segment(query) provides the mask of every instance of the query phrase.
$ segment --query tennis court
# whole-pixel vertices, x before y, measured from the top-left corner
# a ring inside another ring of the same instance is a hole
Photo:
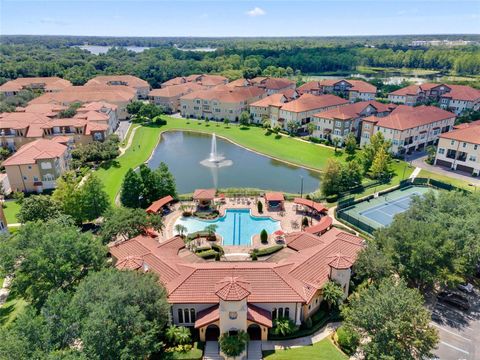
[[[340,216],[352,224],[370,233],[379,228],[387,226],[392,223],[394,216],[408,210],[414,196],[421,196],[433,188],[418,186],[410,186],[405,188],[396,190],[379,196],[373,199],[367,200],[354,205],[343,210]]]

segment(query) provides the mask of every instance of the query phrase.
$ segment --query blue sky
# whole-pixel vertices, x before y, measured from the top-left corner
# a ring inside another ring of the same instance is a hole
[[[153,0],[147,1],[118,0],[100,1],[85,0],[81,1],[62,1],[40,0],[34,1],[0,0],[0,34],[88,35],[109,36],[303,36],[415,34],[480,33],[480,1],[435,0],[423,1],[412,0],[354,1],[341,0],[331,1],[248,1],[230,0],[202,1],[198,0],[182,1]]]

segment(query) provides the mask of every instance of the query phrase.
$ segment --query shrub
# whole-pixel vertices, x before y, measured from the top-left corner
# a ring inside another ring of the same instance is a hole
[[[204,259],[210,259],[215,258],[218,253],[212,249],[204,251],[198,252],[197,251],[196,255]]]
[[[309,317],[309,319],[308,317],[304,323],[304,327],[307,329],[311,329],[313,325],[313,323],[311,317]]]
[[[256,254],[258,256],[266,256],[274,253],[282,249],[283,249],[283,245],[276,245],[261,249],[257,249]]]
[[[190,211],[184,211],[182,214],[183,217],[190,217],[192,216],[192,212]]]
[[[263,228],[260,234],[260,237],[262,244],[267,244],[268,242],[268,234],[266,230],[264,229]]]
[[[258,213],[263,213],[263,205],[261,201],[259,200],[258,199],[257,206]]]
[[[274,324],[274,326],[272,330],[273,334],[277,335],[286,336],[291,334],[295,332],[298,328],[295,324],[290,318],[280,317],[276,319],[275,318],[273,326]]]
[[[229,357],[236,357],[240,355],[245,349],[249,338],[246,332],[241,330],[235,335],[230,335],[227,333],[222,334],[219,339],[220,348],[223,353]]]
[[[309,222],[307,217],[303,217],[302,220],[302,227],[307,227],[309,226]]]
[[[214,242],[211,246],[211,248],[220,254],[224,255],[223,254],[225,253],[223,247],[215,243]]]
[[[257,253],[256,252],[252,252],[251,255],[251,260],[253,261],[257,261],[258,259]]]
[[[335,336],[335,339],[338,345],[346,354],[351,356],[355,353],[357,348],[359,344],[359,335],[355,332],[343,326],[342,326],[337,329]]]

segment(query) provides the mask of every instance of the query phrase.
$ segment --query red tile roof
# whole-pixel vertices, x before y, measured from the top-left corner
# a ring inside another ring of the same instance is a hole
[[[52,120],[43,114],[34,113],[26,112],[13,112],[11,113],[4,113],[0,114],[0,128],[5,129],[11,129],[20,130],[25,129],[24,136],[28,138],[42,137],[43,133],[42,126],[48,123]]]
[[[287,246],[297,251],[316,246],[324,243],[321,238],[312,234],[305,232],[296,232],[294,233],[290,233],[285,236],[285,241]]]
[[[208,308],[200,311],[197,313],[196,320],[194,326],[197,329],[210,324],[218,320],[219,320],[219,305],[215,305],[213,306]]]
[[[268,90],[279,90],[294,86],[296,82],[289,79],[283,78],[260,77],[255,78],[251,79],[251,83],[257,86],[262,87],[263,87]]]
[[[416,95],[420,93],[421,92],[421,88],[417,85],[409,85],[409,86],[402,88],[399,89],[389,93],[389,95],[402,96],[412,95]]]
[[[193,91],[203,90],[206,88],[198,83],[192,82],[182,83],[177,85],[167,86],[163,88],[158,89],[154,89],[149,92],[149,96],[154,97],[168,97],[166,98],[174,97],[178,97],[186,94]]]
[[[127,270],[125,269],[132,270],[137,270],[143,267],[144,263],[144,262],[143,258],[136,256],[127,256],[116,263],[116,268],[120,270]]]
[[[467,124],[461,124],[456,126],[454,130],[446,133],[441,134],[440,137],[441,138],[449,139],[468,143],[480,145],[480,120]]]
[[[250,104],[251,107],[267,107],[272,106],[281,107],[287,100],[287,99],[283,94],[277,93],[278,94],[273,94]]]
[[[254,322],[258,324],[263,325],[270,328],[273,326],[271,314],[270,312],[266,310],[251,304],[247,304],[247,320]]]
[[[194,191],[193,198],[195,200],[212,200],[215,198],[216,190],[217,189],[197,189]]]
[[[158,213],[159,210],[164,206],[170,202],[173,201],[173,197],[169,195],[168,195],[152,203],[146,210],[147,213]]]
[[[423,106],[413,107],[404,105],[400,105],[387,116],[378,118],[376,125],[380,127],[399,130],[404,130],[420,126],[447,119],[454,119],[456,115],[445,110],[432,106]]]
[[[367,82],[360,80],[347,80],[347,82],[353,85],[349,90],[351,91],[355,91],[361,93],[376,93],[377,89],[375,86]]]
[[[162,283],[166,286],[169,303],[194,303],[215,304],[219,302],[219,297],[227,299],[238,299],[248,297],[248,302],[253,303],[286,302],[309,302],[315,293],[328,281],[331,266],[345,266],[345,259],[354,261],[363,244],[360,238],[334,228],[319,237],[303,233],[297,241],[299,251],[278,263],[268,262],[210,262],[188,263],[186,259],[177,254],[184,246],[183,239],[177,237],[160,244],[153,238],[141,236],[122,243],[110,246],[110,253],[119,262],[130,255],[144,259],[144,266],[158,274]],[[199,317],[205,324],[214,319],[214,308]],[[254,307],[251,317],[260,321]],[[341,260],[337,259],[339,254],[342,254]]]
[[[327,209],[323,204],[316,202],[312,200],[301,198],[295,198],[294,201],[294,203],[308,207],[318,212],[321,212],[328,211],[328,207]]]
[[[24,145],[15,153],[4,161],[2,165],[4,166],[19,165],[35,164],[37,160],[53,159],[56,158],[63,157],[66,151],[67,151],[67,147],[55,141],[44,139],[39,139],[32,142],[28,143]]]
[[[462,85],[448,85],[451,89],[451,91],[447,93],[442,95],[442,97],[449,98],[453,99],[454,100],[475,101],[480,100],[480,90],[468,86]]]
[[[111,86],[119,82],[126,86],[135,88],[144,87],[150,87],[148,82],[140,78],[130,75],[100,75],[102,76],[97,76],[89,80],[84,86],[96,86],[100,85],[105,86]]]
[[[332,268],[337,269],[346,269],[350,268],[353,264],[354,262],[354,258],[350,256],[346,256],[341,253],[337,253],[329,256],[327,258],[328,263]]]
[[[239,301],[244,299],[251,294],[251,290],[250,283],[239,277],[235,277],[231,276],[223,279],[215,284],[215,294],[221,299],[225,301]]]
[[[348,101],[337,96],[329,94],[325,95],[313,95],[308,93],[300,96],[299,98],[285,104],[281,108],[281,110],[286,111],[299,113],[300,112],[312,111],[318,109],[318,110],[329,107],[345,105],[349,103]]]
[[[269,192],[264,194],[266,195],[264,196],[266,201],[284,201],[284,197],[283,193],[279,192]]]
[[[389,104],[385,104],[375,101],[363,101],[355,103],[346,105],[314,114],[315,117],[325,119],[332,119],[347,120],[359,118],[364,111],[370,106],[374,108],[375,113],[379,112],[381,113],[390,111]]]
[[[67,80],[62,79],[58,77],[33,77],[29,78],[18,78],[14,80],[9,81],[4,84],[0,86],[0,92],[15,91],[19,91],[25,88],[28,88],[34,86],[39,86],[43,87],[47,91],[58,91],[68,87],[72,86],[71,82]]]
[[[328,229],[329,229],[333,222],[333,219],[329,216],[323,216],[318,223],[312,226],[305,228],[305,232],[313,234],[317,234],[322,233]]]

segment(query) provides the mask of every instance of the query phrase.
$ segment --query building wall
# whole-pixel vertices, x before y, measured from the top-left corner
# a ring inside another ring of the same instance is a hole
[[[206,309],[215,305],[217,305],[212,303],[213,304],[172,304],[172,322],[177,325],[188,326],[194,326],[194,322],[190,321],[189,322],[185,322],[185,315],[183,321],[184,322],[180,322],[178,311],[179,309],[183,311],[187,308],[190,312],[190,309],[194,309],[195,313],[195,318],[198,313],[198,312]]]
[[[261,96],[246,101],[235,103],[229,103],[216,100],[190,99],[180,99],[180,111],[183,117],[206,118],[217,120],[227,119],[233,122],[238,120],[242,112],[248,110],[248,103],[256,101],[261,99]]]
[[[450,168],[457,170],[467,170],[463,167],[471,168],[472,174],[480,175],[480,144],[476,144],[443,138],[440,138],[438,143],[435,161],[435,165],[445,165],[449,164]],[[466,153],[465,160],[459,159],[459,152]],[[453,150],[456,152],[453,159],[449,153],[449,149],[451,155]]]
[[[442,97],[440,101],[440,107],[444,109],[449,110],[453,112],[458,115],[462,113],[463,111],[471,109],[476,110],[480,109],[480,98],[475,101],[469,101],[463,100],[451,99],[447,97]]]
[[[358,99],[362,101],[366,101],[375,100],[375,93],[360,92],[354,91],[350,91],[349,94],[349,100],[352,101],[352,102],[357,100]]]

